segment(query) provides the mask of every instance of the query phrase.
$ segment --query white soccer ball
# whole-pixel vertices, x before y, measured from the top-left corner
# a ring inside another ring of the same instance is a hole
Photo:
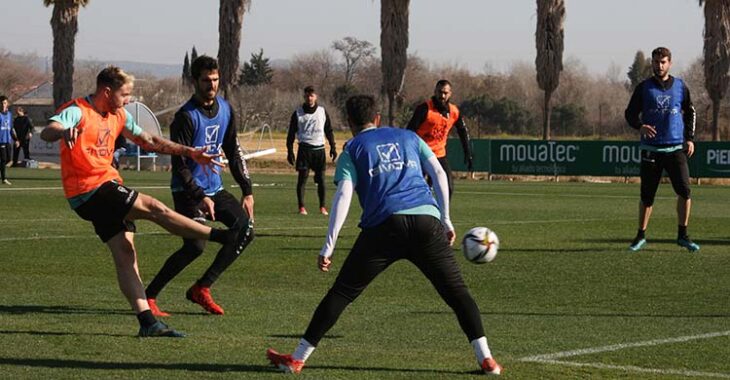
[[[465,257],[469,262],[480,264],[490,262],[496,257],[500,244],[499,239],[495,232],[485,227],[474,227],[465,234],[462,240],[462,250]]]

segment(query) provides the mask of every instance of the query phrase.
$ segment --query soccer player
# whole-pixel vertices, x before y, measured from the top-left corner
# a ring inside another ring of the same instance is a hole
[[[134,219],[144,219],[154,222],[173,234],[191,239],[204,239],[237,246],[243,244],[248,226],[239,224],[232,230],[213,229],[174,212],[158,200],[123,185],[121,176],[111,165],[116,137],[121,134],[148,151],[189,157],[196,162],[215,171],[222,164],[215,159],[220,155],[207,154],[202,150],[184,146],[145,132],[136,123],[131,114],[123,108],[130,101],[134,78],[116,66],[108,66],[97,75],[95,94],[73,100],[60,107],[58,113],[51,118],[41,134],[41,138],[48,142],[63,140],[60,145],[62,181],[65,195],[72,209],[82,218],[92,223],[98,236],[110,249],[115,265],[120,289],[137,315],[140,326],[139,337],[180,337],[185,335],[170,328],[153,316],[144,292],[144,287],[138,271],[137,254],[133,240],[135,230]]]
[[[329,116],[323,107],[317,104],[317,94],[313,86],[307,86],[304,90],[304,103],[295,110],[291,115],[286,144],[287,148],[287,160],[290,165],[294,165],[298,173],[297,194],[299,214],[308,215],[304,202],[305,187],[310,170],[314,171],[314,180],[317,186],[320,214],[328,215],[325,205],[325,189],[324,176],[326,168],[326,162],[324,140],[326,136],[330,146],[329,154],[334,163],[337,156],[335,142]],[[298,150],[295,158],[293,147],[295,136],[298,141]]]
[[[228,159],[231,173],[240,187],[242,194],[240,201],[224,189],[220,174],[210,172],[190,158],[172,156],[172,193],[176,212],[204,223],[206,218],[213,221],[217,220],[231,228],[239,219],[252,226],[254,201],[251,182],[245,161],[237,138],[233,112],[228,102],[217,95],[219,87],[219,72],[217,60],[204,55],[199,57],[190,65],[195,95],[178,110],[170,127],[171,141],[203,150],[210,154],[218,154],[222,150]],[[228,246],[223,246],[210,266],[203,275],[186,293],[186,299],[198,304],[211,314],[224,315],[224,309],[214,301],[209,289],[222,273],[238,258],[242,251],[253,239],[253,227],[246,231],[249,235],[240,250],[233,250]],[[146,289],[147,298],[154,316],[169,316],[158,308],[156,300],[163,287],[193,261],[203,253],[206,243],[204,239],[183,238],[183,246],[171,255]]]
[[[637,251],[643,248],[647,242],[645,234],[653,208],[654,198],[664,170],[668,173],[674,190],[677,195],[677,211],[678,221],[677,244],[692,252],[698,251],[701,247],[691,240],[687,233],[691,204],[689,180],[688,158],[694,154],[695,110],[691,101],[689,89],[684,81],[669,74],[672,63],[671,51],[663,46],[652,50],[652,61],[653,77],[645,80],[636,87],[625,112],[625,118],[630,126],[639,131],[640,135],[641,162],[640,166],[641,188],[641,196],[639,206],[639,228],[636,236],[629,246],[630,251]]]
[[[456,126],[457,132],[461,142],[464,154],[464,158],[468,171],[473,171],[473,157],[470,144],[468,131],[457,106],[450,102],[452,94],[452,85],[448,80],[442,79],[436,83],[433,96],[425,102],[417,106],[411,119],[407,125],[407,129],[414,131],[425,141],[435,154],[447,177],[449,198],[453,193],[453,182],[451,169],[448,163],[446,148],[447,138],[452,127]]]
[[[0,179],[3,184],[7,185],[11,185],[11,183],[6,177],[6,165],[10,162],[13,144],[13,138],[12,125],[13,117],[12,113],[9,109],[9,103],[8,98],[3,94],[0,98]]]
[[[338,187],[334,197],[326,240],[318,258],[319,270],[326,272],[330,269],[336,240],[347,215],[353,191],[357,192],[363,212],[360,223],[362,230],[344,263],[334,284],[317,308],[303,337],[293,354],[281,354],[270,348],[266,354],[271,363],[287,372],[299,373],[325,333],[334,325],[344,309],[360,295],[372,280],[394,262],[404,258],[413,263],[432,283],[442,298],[454,311],[461,327],[473,347],[478,363],[486,374],[501,374],[502,367],[493,359],[486,340],[479,311],[465,284],[451,247],[455,238],[455,232],[449,217],[449,201],[445,174],[431,150],[417,135],[407,130],[388,127],[375,128],[379,123],[375,100],[371,95],[350,97],[346,103],[349,124],[354,138],[348,141],[337,164],[335,180]],[[436,201],[422,174],[423,169],[433,178]]]

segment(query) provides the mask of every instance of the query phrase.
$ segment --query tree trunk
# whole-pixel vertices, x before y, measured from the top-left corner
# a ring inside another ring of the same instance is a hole
[[[244,12],[250,1],[251,0],[220,0],[219,17],[219,45],[218,58],[220,78],[220,87],[226,99],[228,99],[231,87],[237,83],[239,64],[239,50],[241,42],[241,34]]]
[[[712,101],[712,141],[720,141],[719,126],[719,117],[721,102],[721,98],[713,98]]]
[[[71,0],[55,1],[51,20],[51,24],[53,33],[53,87],[54,107],[57,108],[72,99],[73,93],[73,85],[75,36],[78,30],[78,16],[79,6]]]
[[[404,83],[407,64],[407,49],[409,42],[409,8],[410,0],[381,0],[381,34],[380,38],[381,52],[381,70],[383,78],[383,91],[388,101],[388,119],[389,125],[394,126],[397,100]]]
[[[551,110],[550,106],[552,91],[545,91],[544,97],[543,114],[543,140],[550,140],[551,138],[550,128]]]

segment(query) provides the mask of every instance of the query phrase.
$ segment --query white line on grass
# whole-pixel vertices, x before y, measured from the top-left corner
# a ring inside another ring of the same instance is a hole
[[[616,351],[631,348],[662,345],[666,344],[687,342],[689,341],[707,339],[726,336],[730,336],[730,330],[724,331],[695,335],[645,341],[640,342],[617,344],[605,346],[559,352],[555,353],[530,356],[519,359],[524,362],[534,362],[548,364],[563,365],[581,367],[589,367],[603,369],[611,369],[636,372],[661,374],[687,376],[700,377],[730,378],[730,374],[705,372],[686,370],[662,369],[656,369],[633,366],[627,366],[611,365],[600,363],[588,363],[556,360],[558,359],[599,353]]]
[[[456,191],[455,194],[465,194],[488,195],[515,196],[544,196],[553,197],[576,198],[596,198],[619,199],[635,199],[638,197],[634,195],[629,196],[619,195],[604,195],[582,194],[564,194],[542,193],[527,193],[505,192],[492,192],[470,191]],[[658,196],[656,199],[675,199],[675,197]]]
[[[726,331],[703,334],[678,337],[674,338],[660,339],[630,343],[626,343],[597,347],[560,352],[549,354],[531,356],[520,359],[522,361],[528,361],[551,360],[568,357],[593,354],[597,353],[615,351],[630,348],[649,346],[654,346],[673,343],[677,343],[726,336],[730,336],[730,330]]]
[[[588,363],[553,360],[536,360],[535,362],[550,364],[578,367],[588,367],[600,369],[606,369],[630,372],[649,373],[663,375],[675,375],[689,377],[699,377],[722,378],[730,379],[730,374],[720,373],[706,372],[687,370],[661,369],[646,368],[634,366],[627,366],[611,365],[600,363]]]

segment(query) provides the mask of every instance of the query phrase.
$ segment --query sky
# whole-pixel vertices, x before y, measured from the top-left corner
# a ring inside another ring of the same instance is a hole
[[[565,46],[564,60],[579,60],[591,73],[606,73],[610,66],[618,66],[625,72],[638,49],[647,53],[657,46],[668,46],[673,52],[674,70],[685,68],[702,55],[703,13],[696,0],[566,0]],[[181,65],[186,51],[195,46],[198,53],[217,56],[218,36],[218,0],[91,0],[88,6],[80,11],[75,58],[108,61],[131,61]],[[410,7],[410,41],[408,51],[435,65],[456,65],[480,74],[486,70],[504,71],[517,62],[534,63],[535,45],[536,2],[532,0],[448,0],[412,0]],[[296,55],[330,48],[333,41],[349,36],[368,41],[379,47],[379,22],[380,0],[252,0],[251,10],[245,14],[240,54],[243,61],[263,47],[265,56],[274,59],[289,59]],[[52,56],[51,8],[45,8],[40,0],[0,0],[3,4],[0,49],[16,53],[29,53],[45,56]]]

